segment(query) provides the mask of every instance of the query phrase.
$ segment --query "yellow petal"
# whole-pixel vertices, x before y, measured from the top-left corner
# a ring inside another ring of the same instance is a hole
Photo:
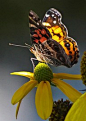
[[[20,106],[22,100],[20,100],[17,105],[16,112],[16,120],[17,118]]]
[[[55,78],[51,81],[66,95],[72,102],[75,102],[81,95],[81,93],[72,87],[72,86],[61,80]]]
[[[38,82],[34,80],[32,81],[33,80],[29,81],[20,87],[14,94],[12,98],[11,103],[14,105],[15,104],[25,97],[37,84]]]
[[[86,93],[84,93],[73,105],[69,111],[65,119],[65,121],[86,121]]]
[[[59,79],[64,79],[77,80],[81,80],[81,75],[76,75],[64,73],[56,73],[58,74],[54,73],[53,72],[53,77]]]
[[[22,76],[29,78],[33,78],[34,80],[34,74],[31,72],[21,71],[19,72],[13,72],[9,74],[13,75],[17,75]]]
[[[52,94],[50,84],[48,81],[41,81],[39,84],[36,92],[35,101],[37,112],[40,117],[45,120],[49,117],[52,111],[53,103]]]

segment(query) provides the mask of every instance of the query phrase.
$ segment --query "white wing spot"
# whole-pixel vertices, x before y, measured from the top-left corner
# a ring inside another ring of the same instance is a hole
[[[53,23],[56,24],[56,21],[54,19]]]
[[[54,19],[56,19],[56,16],[54,16]]]
[[[54,17],[54,14],[52,14],[52,17]]]
[[[39,25],[38,21],[37,24],[38,25]]]
[[[45,14],[46,18],[47,17],[51,16],[49,14]]]

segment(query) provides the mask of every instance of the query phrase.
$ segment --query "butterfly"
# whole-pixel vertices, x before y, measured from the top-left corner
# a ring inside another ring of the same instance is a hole
[[[30,34],[32,41],[32,45],[30,49],[30,51],[34,54],[38,61],[47,63],[54,66],[58,66],[63,65],[70,68],[71,67],[78,62],[79,55],[79,51],[77,43],[74,39],[68,36],[68,31],[66,27],[62,22],[62,20],[61,22],[62,16],[59,11],[53,8],[50,8],[45,14],[45,15],[42,21],[41,20],[37,14],[33,11],[31,10],[29,13],[29,20]]]

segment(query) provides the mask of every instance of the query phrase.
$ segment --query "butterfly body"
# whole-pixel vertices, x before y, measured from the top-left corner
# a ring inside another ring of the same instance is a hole
[[[32,48],[31,46],[30,50],[36,57],[39,61],[43,62],[48,63],[55,66],[63,65],[68,67],[72,67],[78,60],[79,54],[79,52],[77,44],[75,40],[69,37],[68,38],[68,33],[67,29],[63,23],[61,21],[62,16],[61,15],[56,9],[52,8],[48,10],[45,15],[42,22],[36,13],[32,11],[31,10],[29,14],[30,32],[32,40]]]

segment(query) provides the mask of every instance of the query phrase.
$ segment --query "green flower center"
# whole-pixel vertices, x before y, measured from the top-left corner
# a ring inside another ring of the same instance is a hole
[[[85,51],[82,57],[81,64],[81,72],[83,84],[85,84],[86,86],[86,53]]]
[[[44,81],[49,81],[50,82],[53,77],[53,74],[51,69],[47,64],[43,63],[40,63],[35,67],[34,72],[34,76],[35,80],[39,81],[37,82]]]

